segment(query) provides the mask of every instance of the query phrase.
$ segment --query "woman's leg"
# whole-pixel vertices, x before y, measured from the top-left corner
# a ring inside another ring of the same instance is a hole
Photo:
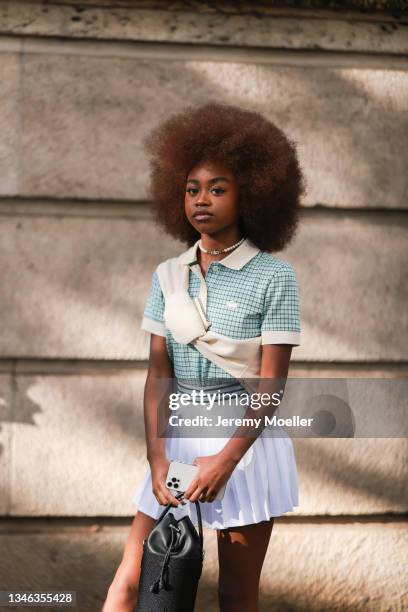
[[[248,525],[217,530],[219,569],[218,600],[221,612],[258,612],[259,583],[262,567],[267,550],[273,526],[274,521],[272,517],[270,520]]]
[[[121,561],[113,580],[109,588],[107,596],[101,612],[133,612],[136,603],[140,572],[140,566],[143,549],[143,541],[148,535],[157,520],[138,510],[133,520],[130,531]]]

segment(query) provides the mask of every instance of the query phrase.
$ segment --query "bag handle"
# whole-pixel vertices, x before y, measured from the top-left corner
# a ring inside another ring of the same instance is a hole
[[[202,519],[200,505],[200,501],[194,501],[195,505],[197,514],[199,533],[200,543],[203,548],[203,538]],[[170,502],[163,511],[157,520],[156,525],[160,522],[168,511],[173,507]],[[176,499],[180,499],[184,494],[184,492],[179,492],[175,494]]]

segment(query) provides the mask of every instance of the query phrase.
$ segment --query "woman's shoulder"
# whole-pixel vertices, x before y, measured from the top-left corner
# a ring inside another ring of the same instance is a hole
[[[179,256],[170,257],[160,262],[156,267],[153,274],[155,282],[160,284],[161,289],[165,296],[174,292],[179,288],[184,288],[188,280],[188,274],[189,272],[188,267],[182,264],[187,263],[183,257],[179,255]]]
[[[271,253],[264,251],[259,251],[259,252],[254,263],[257,271],[263,275],[268,276],[274,276],[277,274],[287,274],[291,275],[294,274],[294,269],[291,263],[286,260]]]
[[[193,246],[186,249],[177,255],[168,258],[163,260],[156,266],[156,270],[159,269],[164,269],[185,263],[188,263],[193,257]]]
[[[180,256],[174,256],[163,260],[157,264],[153,274],[157,274],[170,268],[173,267],[178,264],[180,260],[179,259]]]

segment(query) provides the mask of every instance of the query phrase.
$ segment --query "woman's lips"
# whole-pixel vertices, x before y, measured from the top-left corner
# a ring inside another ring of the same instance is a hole
[[[214,215],[207,213],[196,213],[198,214],[194,215],[194,219],[197,221],[206,221],[214,217],[212,216]]]

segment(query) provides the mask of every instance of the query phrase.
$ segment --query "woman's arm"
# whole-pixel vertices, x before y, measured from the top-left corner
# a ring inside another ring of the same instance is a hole
[[[165,480],[170,462],[167,458],[165,450],[166,438],[158,436],[158,415],[162,410],[163,405],[168,405],[168,399],[163,402],[166,393],[171,392],[170,386],[174,375],[173,365],[168,355],[165,337],[151,333],[150,351],[148,371],[144,393],[144,417],[147,459],[150,465],[152,476],[152,490],[159,503],[163,505],[170,503],[177,506],[181,504],[170,492],[165,485]]]
[[[261,379],[266,379],[263,385],[261,380],[258,390],[259,393],[267,393],[271,395],[279,392],[281,388],[286,382],[292,350],[292,345],[282,344],[266,344],[262,346],[262,351],[260,375]],[[242,436],[247,428],[243,426],[238,429],[219,453],[222,459],[233,465],[238,463],[245,453],[250,447],[258,436],[242,437],[235,437],[238,435]],[[260,416],[261,411],[249,409],[245,414],[245,418],[255,418]],[[262,431],[263,427],[257,430],[259,436]],[[271,416],[271,408],[268,409],[268,415]]]
[[[249,430],[253,432],[253,428],[242,426],[237,429],[221,451],[214,455],[198,457],[195,462],[199,467],[199,473],[186,490],[184,497],[192,501],[197,501],[203,493],[202,501],[213,501],[219,489],[228,479],[240,460],[261,433],[264,427],[256,429],[258,434],[244,437]],[[262,348],[260,378],[258,392],[271,394],[279,392],[286,382],[292,350],[292,345],[264,344]],[[245,418],[259,418],[261,410],[254,410],[249,407],[245,414]],[[272,408],[267,406],[267,411],[270,415]]]
[[[158,425],[158,406],[162,405],[163,391],[167,386],[166,379],[172,379],[173,375],[173,367],[167,352],[165,337],[151,333],[150,350],[148,371],[147,376],[144,393],[144,415],[147,459],[149,462],[157,458],[163,458],[165,455],[165,444],[166,438],[157,437]],[[162,384],[159,383],[162,378]]]

